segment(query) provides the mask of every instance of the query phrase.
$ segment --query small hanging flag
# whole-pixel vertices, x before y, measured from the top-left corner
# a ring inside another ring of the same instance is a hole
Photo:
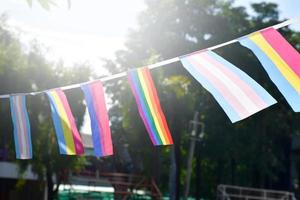
[[[111,133],[109,123],[109,119],[106,107],[104,91],[101,81],[97,81],[89,84],[81,85],[81,89],[83,90],[85,96],[85,100],[87,104],[89,115],[90,115],[92,131],[92,135],[94,150],[96,156],[108,156],[113,154],[113,148],[112,144]]]
[[[275,103],[277,101],[256,82],[246,74],[235,66],[215,53],[210,51],[206,51],[181,58],[181,61],[186,70],[206,89],[211,93],[233,123],[248,117],[257,112]]]
[[[153,144],[156,145],[169,145],[173,144],[173,142],[166,120],[163,112],[161,108],[156,89],[149,70],[147,67],[144,67],[136,70],[132,70],[128,72],[128,78],[131,89],[134,95],[139,112]]]
[[[51,107],[52,117],[54,124],[56,132],[59,148],[61,154],[72,155],[80,155],[84,153],[84,150],[81,138],[76,126],[75,121],[66,97],[61,89],[54,89],[47,92],[48,97]]]
[[[240,39],[240,44],[250,49],[257,57],[268,74],[270,78],[274,83],[290,105],[295,112],[300,112],[300,81],[299,77],[300,65],[300,56],[298,52],[289,45],[275,29],[271,28],[263,31],[254,33],[247,37]]]
[[[240,40],[240,44],[250,49],[257,57],[268,74],[270,78],[274,83],[282,94],[286,99],[289,104],[295,112],[300,112],[300,70],[300,56],[298,52],[282,37],[278,31],[272,28],[270,28],[265,30],[251,34],[251,35]]]
[[[24,95],[17,95],[13,96],[10,96],[10,102],[11,112],[14,129],[14,138],[16,153],[16,157],[19,159],[31,159],[32,157],[32,149],[31,138],[30,125],[27,111],[26,106],[26,100]]]

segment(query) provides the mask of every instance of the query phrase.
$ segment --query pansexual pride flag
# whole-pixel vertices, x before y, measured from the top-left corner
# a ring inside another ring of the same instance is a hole
[[[173,142],[166,120],[163,112],[161,108],[156,89],[149,70],[147,67],[144,67],[136,70],[132,70],[128,72],[128,78],[130,86],[135,98],[138,107],[139,113],[150,136],[151,140],[154,145],[169,145],[173,144]]]
[[[112,144],[111,133],[109,123],[109,119],[106,107],[104,91],[101,81],[98,81],[80,86],[84,93],[88,109],[89,114],[91,121],[92,136],[94,148],[95,156],[108,156],[113,154],[113,148]]]
[[[267,29],[260,32],[254,33],[247,37],[240,40],[240,44],[250,49],[257,57],[268,74],[270,78],[274,83],[282,94],[286,99],[289,104],[295,112],[300,112],[300,56],[298,52],[282,37],[278,31],[272,28]]]
[[[14,140],[15,144],[16,156],[19,159],[31,159],[32,157],[32,147],[31,140],[30,125],[27,111],[26,107],[26,103],[25,96],[23,95],[18,95],[14,96],[10,96],[10,103],[11,113],[14,129]]]
[[[52,117],[54,124],[60,152],[61,154],[72,155],[79,155],[84,153],[84,150],[80,135],[77,129],[74,118],[69,105],[67,99],[65,95],[61,89],[54,89],[47,92],[48,97],[51,107]]]
[[[257,112],[277,102],[276,100],[265,91],[261,86],[245,73],[215,53],[210,51],[197,53],[181,58],[181,61],[186,70],[206,89],[212,94],[233,123],[248,117]]]

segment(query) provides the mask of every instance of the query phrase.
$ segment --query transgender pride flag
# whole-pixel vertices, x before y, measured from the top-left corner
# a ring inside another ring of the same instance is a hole
[[[215,53],[210,51],[197,53],[181,58],[181,61],[186,70],[206,89],[211,93],[233,123],[248,117],[257,112],[267,107],[276,103],[276,100],[256,82],[250,77],[242,71]]]
[[[11,114],[13,123],[14,131],[14,138],[16,154],[17,159],[31,159],[32,157],[32,147],[31,140],[30,125],[27,111],[26,106],[26,100],[24,95],[15,95],[10,97],[10,102]]]

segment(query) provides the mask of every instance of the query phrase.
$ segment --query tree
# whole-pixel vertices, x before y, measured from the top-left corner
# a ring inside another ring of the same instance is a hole
[[[63,62],[57,63],[52,63],[46,60],[41,50],[43,47],[34,41],[29,51],[25,51],[21,43],[15,35],[7,30],[7,26],[3,18],[0,24],[0,81],[2,86],[0,89],[0,93],[12,93],[36,91],[53,88],[68,84],[82,82],[88,80],[91,72],[88,66],[84,65],[69,67],[64,66]],[[34,96],[27,96],[27,105],[31,127],[33,154],[33,160],[17,162],[22,170],[26,169],[28,165],[32,165],[32,170],[39,176],[39,180],[43,183],[45,179],[48,190],[48,199],[52,199],[56,196],[58,188],[61,182],[67,181],[68,172],[78,170],[84,163],[84,157],[74,156],[65,156],[59,155],[57,142],[53,125],[50,113],[51,113],[49,104],[45,94],[41,94]],[[1,144],[9,153],[10,158],[15,158],[12,131],[12,125],[10,115],[10,109],[7,99],[0,99],[3,101],[0,112],[2,122],[0,126],[2,140]],[[65,91],[78,126],[78,129],[82,124],[85,107],[83,104],[83,94],[79,90]],[[54,189],[54,183],[53,176],[56,180],[56,186]],[[41,184],[42,190],[44,184]]]

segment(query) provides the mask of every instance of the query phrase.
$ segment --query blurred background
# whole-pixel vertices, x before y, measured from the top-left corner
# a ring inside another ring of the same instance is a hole
[[[294,199],[300,196],[299,180],[300,164],[300,115],[293,112],[275,86],[270,80],[257,59],[249,50],[236,43],[216,50],[217,53],[239,67],[265,88],[279,103],[240,122],[232,124],[221,108],[209,93],[183,69],[180,63],[174,63],[151,71],[174,141],[174,146],[153,147],[140,117],[126,78],[104,83],[108,104],[114,150],[114,155],[106,158],[96,158],[93,154],[93,145],[91,139],[90,124],[82,92],[78,89],[68,90],[66,94],[86,149],[86,156],[60,156],[50,113],[50,108],[46,95],[27,96],[27,105],[31,127],[33,151],[33,160],[16,160],[13,139],[13,130],[8,99],[0,99],[0,199],[181,199]],[[36,91],[87,81],[150,64],[212,46],[278,23],[286,19],[299,15],[300,1],[290,0],[261,1],[257,0],[144,0],[103,1],[81,0],[1,0],[0,5],[0,94],[6,94]],[[300,49],[300,23],[279,30],[295,48]]]

